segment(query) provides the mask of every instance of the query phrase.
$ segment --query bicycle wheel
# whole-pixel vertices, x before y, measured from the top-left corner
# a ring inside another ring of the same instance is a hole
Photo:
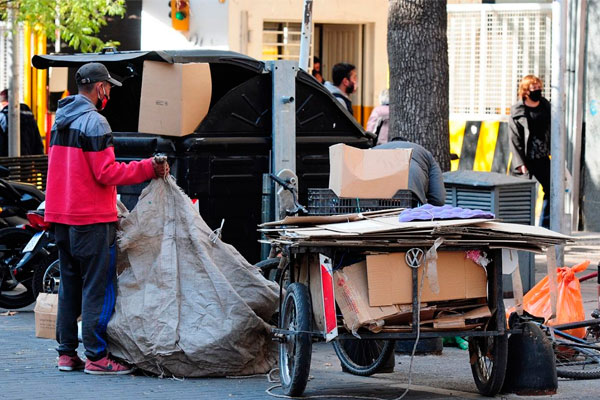
[[[556,358],[557,375],[562,378],[575,379],[600,379],[600,347],[598,342],[587,340],[577,341],[559,337],[555,337],[553,344],[554,353]]]
[[[480,393],[485,396],[494,396],[499,392],[502,387],[506,373],[508,354],[508,333],[503,335],[495,336],[469,337],[469,352],[471,368],[475,383]],[[489,329],[495,330],[495,322],[496,318],[493,314]]]
[[[343,370],[352,374],[360,376],[369,376],[380,371],[386,365],[389,358],[394,351],[395,343],[393,340],[374,340],[370,339],[360,340],[349,339],[349,340],[337,339],[332,342],[335,351],[342,365]]]
[[[287,396],[299,396],[303,393],[308,381],[312,351],[312,338],[309,332],[311,328],[312,314],[310,306],[309,293],[305,285],[298,283],[293,283],[288,286],[287,291],[282,307],[279,326],[283,329],[299,333],[285,334],[285,341],[279,345],[279,357],[280,379],[283,391]]]

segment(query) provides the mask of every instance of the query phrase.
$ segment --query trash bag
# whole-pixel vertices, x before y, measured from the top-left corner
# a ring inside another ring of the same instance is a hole
[[[154,180],[142,191],[136,207],[121,223],[121,230],[118,234],[121,273],[118,277],[118,292],[114,314],[108,325],[109,351],[114,355],[134,364],[140,368],[161,375],[183,377],[242,375],[266,373],[274,366],[277,358],[276,347],[270,336],[270,325],[265,322],[271,318],[278,306],[279,286],[275,283],[267,280],[231,246],[221,241],[205,223],[188,198],[175,183],[171,176],[164,180]]]
[[[572,267],[565,267],[557,268],[557,301],[556,318],[550,321],[547,320],[551,317],[550,287],[548,276],[545,277],[532,288],[523,298],[523,306],[524,310],[533,315],[544,318],[549,325],[554,325],[585,320],[585,315],[579,279],[574,274],[584,271],[591,262],[587,260]],[[566,331],[566,333],[582,338],[585,336],[585,328],[579,328]],[[511,307],[507,312],[507,317],[511,313],[515,311],[515,307]]]

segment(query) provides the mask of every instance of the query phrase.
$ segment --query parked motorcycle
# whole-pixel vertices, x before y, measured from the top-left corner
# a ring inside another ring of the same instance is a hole
[[[0,288],[0,307],[12,309],[24,307],[34,302],[38,294],[43,291],[44,275],[49,266],[58,259],[58,254],[53,233],[50,229],[50,225],[44,222],[43,201],[37,209],[26,214],[28,223],[20,227],[12,227],[0,229],[0,277],[2,284]]]
[[[10,181],[3,179],[9,176],[10,170],[4,166],[0,166],[0,228],[13,227],[29,223],[26,216],[29,210],[35,210],[45,198],[45,194],[33,185],[25,183]]]

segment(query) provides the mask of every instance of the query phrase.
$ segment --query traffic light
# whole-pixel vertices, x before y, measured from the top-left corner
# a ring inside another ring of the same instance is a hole
[[[171,18],[173,28],[180,31],[189,31],[189,0],[170,0],[169,3],[171,10],[169,14]]]

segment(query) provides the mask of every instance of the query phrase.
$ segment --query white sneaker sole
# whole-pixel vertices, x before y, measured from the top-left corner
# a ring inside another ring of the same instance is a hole
[[[79,370],[83,369],[83,366],[78,368],[71,367],[65,366],[60,366],[58,367],[59,371],[68,372]]]
[[[122,375],[131,374],[133,371],[133,369],[122,371],[101,371],[89,370],[85,369],[84,372],[88,374],[99,375]]]

